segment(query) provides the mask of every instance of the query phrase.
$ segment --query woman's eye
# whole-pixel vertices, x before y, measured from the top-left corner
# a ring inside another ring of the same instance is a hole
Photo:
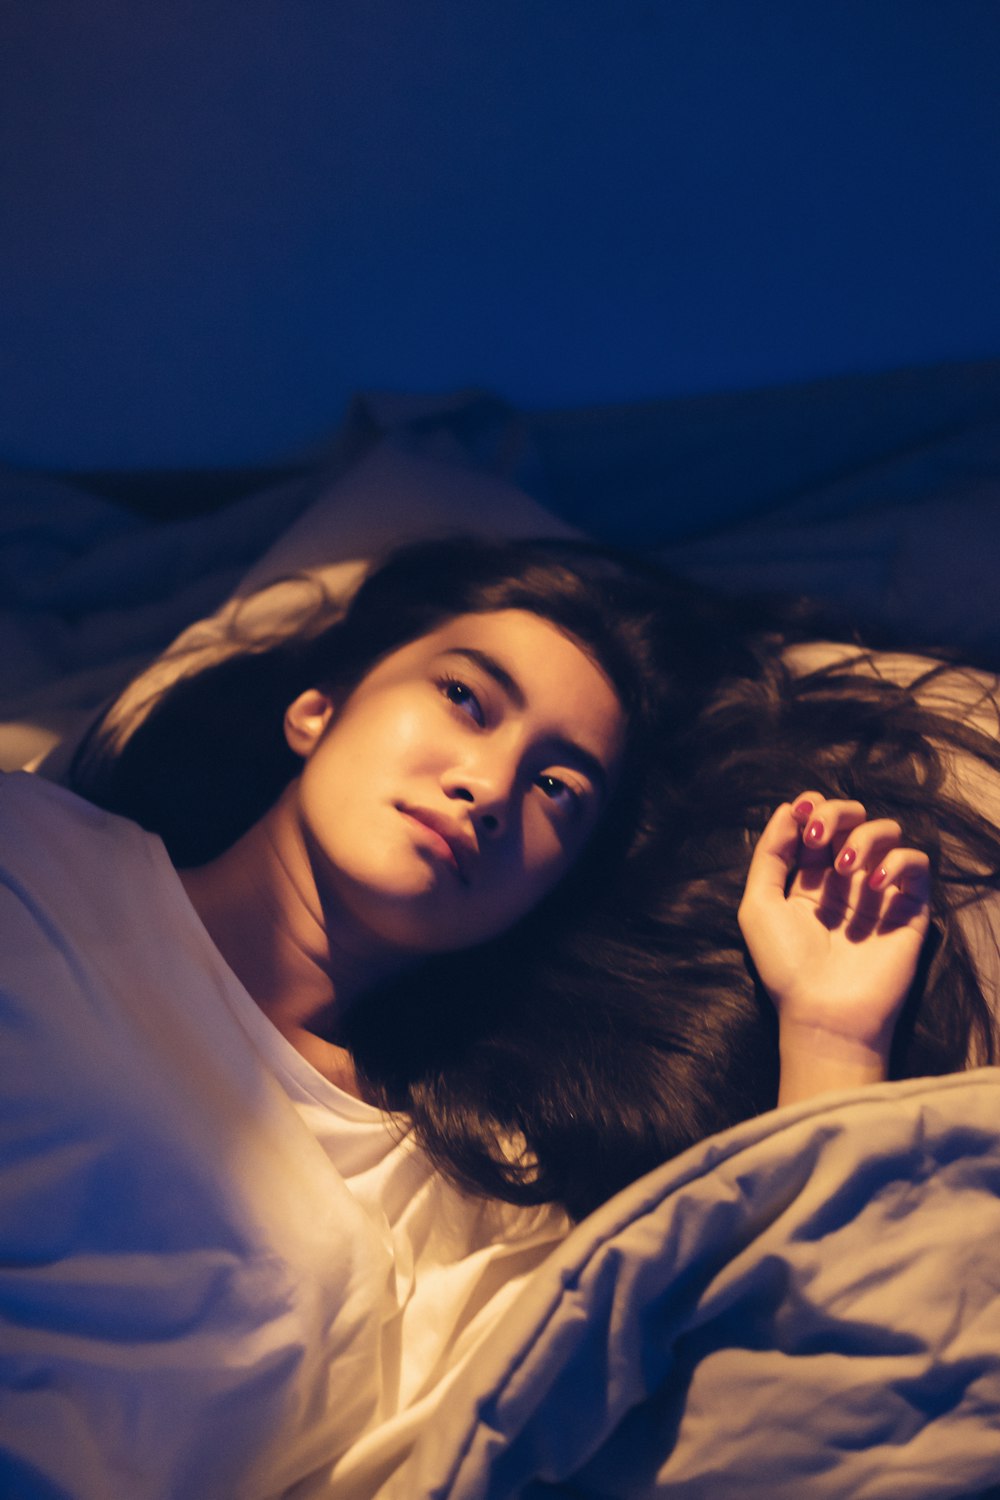
[[[439,683],[439,688],[446,700],[481,727],[485,722],[485,716],[481,705],[475,693],[467,684],[456,678],[444,678]]]
[[[567,811],[575,813],[579,811],[582,806],[582,797],[578,791],[560,778],[547,773],[536,778],[536,785],[541,789],[545,796]]]

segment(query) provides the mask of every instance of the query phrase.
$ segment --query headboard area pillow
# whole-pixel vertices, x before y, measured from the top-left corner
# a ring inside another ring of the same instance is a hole
[[[120,681],[114,681],[114,664],[81,662],[69,680],[60,675],[36,686],[24,713],[0,713],[0,763],[8,768],[26,764],[56,780],[64,774],[80,737],[108,700],[108,686],[125,688],[114,708],[117,721],[124,724],[179,674],[193,671],[237,647],[292,631],[324,596],[333,604],[343,602],[360,580],[369,561],[397,545],[426,536],[471,533],[504,537],[582,535],[508,481],[460,462],[456,456],[440,457],[412,451],[387,437],[330,484],[320,483],[318,496],[243,575],[225,601],[212,612],[194,619],[147,664],[136,663],[123,626]],[[165,557],[176,553],[180,532],[185,532],[193,572],[228,547],[238,556],[242,501],[232,511],[227,534],[224,515],[215,516],[201,556],[195,523],[152,528],[146,546],[148,565],[154,568],[157,545]]]
[[[312,469],[211,512],[154,524],[74,485],[0,471],[0,769],[42,759],[49,775],[65,763],[65,746],[111,698],[184,632],[157,671],[178,671],[190,648],[216,650],[233,615],[220,605],[303,569],[318,569],[335,598],[358,577],[360,562],[398,541],[438,531],[488,531],[505,535],[574,534],[561,515],[600,539],[654,550],[666,566],[724,590],[806,591],[915,646],[959,645],[977,660],[1000,650],[992,574],[1000,536],[1000,360],[707,398],[684,398],[566,413],[518,413],[485,392],[429,397],[369,395],[356,399],[335,444]],[[273,629],[285,608],[295,611],[306,597],[301,584],[297,596],[278,589],[240,616],[240,626]]]

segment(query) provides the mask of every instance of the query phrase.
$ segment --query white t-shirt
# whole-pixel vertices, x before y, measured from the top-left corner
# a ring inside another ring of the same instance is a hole
[[[257,1500],[285,1494],[369,1498],[446,1396],[472,1350],[568,1226],[558,1210],[523,1211],[462,1196],[435,1174],[409,1134],[388,1128],[380,1113],[330,1084],[276,1031],[226,965],[199,921],[159,840],[36,777],[17,773],[0,779],[0,1494],[96,1500]]]

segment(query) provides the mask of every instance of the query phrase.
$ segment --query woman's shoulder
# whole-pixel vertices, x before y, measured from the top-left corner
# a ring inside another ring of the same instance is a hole
[[[18,770],[14,771],[0,771],[0,804],[5,814],[11,814],[23,809],[41,814],[97,821],[107,819],[109,815],[68,789],[33,771]]]
[[[60,784],[34,771],[19,770],[15,771],[0,771],[0,809],[5,817],[23,813],[55,819],[96,828],[127,827],[133,828],[137,826],[121,816],[108,812]]]
[[[112,854],[116,863],[131,854],[148,861],[159,841],[129,820],[98,807],[65,788],[32,772],[0,772],[0,870],[46,866],[65,875],[91,867],[112,874]]]

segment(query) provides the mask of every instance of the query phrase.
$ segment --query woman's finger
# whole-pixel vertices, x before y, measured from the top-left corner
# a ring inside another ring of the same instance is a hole
[[[791,804],[783,803],[775,810],[758,839],[752,856],[744,887],[742,907],[755,901],[779,898],[783,901],[788,880],[797,863],[801,845],[800,836],[800,824],[793,811]]]
[[[887,853],[868,878],[867,883],[872,890],[883,891],[894,888],[916,904],[923,905],[929,903],[931,891],[931,867],[929,857],[923,851],[907,848],[896,848]]]
[[[863,870],[873,871],[890,851],[900,845],[903,836],[900,824],[894,820],[885,818],[869,820],[853,829],[844,839],[834,860],[834,867],[839,874],[848,875]]]
[[[827,851],[832,843],[841,841],[867,819],[866,808],[858,801],[843,799],[830,799],[819,802],[815,805],[803,831],[803,851],[811,852]]]
[[[818,791],[808,789],[791,798],[790,803],[794,818],[803,830],[811,820],[817,808],[823,805],[826,800],[825,795]]]
[[[909,849],[896,849],[891,852],[866,881],[868,898],[881,902],[877,930],[886,936],[903,927],[923,938],[930,924],[931,870],[927,854]]]

